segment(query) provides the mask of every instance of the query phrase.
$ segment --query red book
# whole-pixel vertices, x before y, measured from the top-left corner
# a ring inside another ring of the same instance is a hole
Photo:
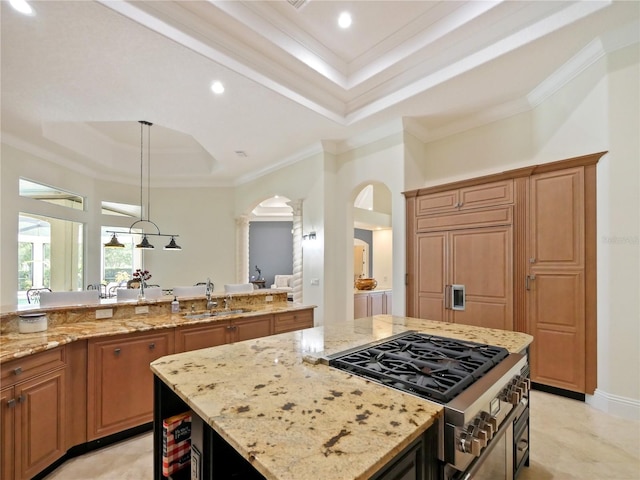
[[[171,417],[163,420],[163,475],[167,477],[190,464],[191,436],[191,412],[189,411]]]

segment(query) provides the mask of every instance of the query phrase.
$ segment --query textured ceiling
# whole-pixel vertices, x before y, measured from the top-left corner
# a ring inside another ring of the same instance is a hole
[[[639,2],[455,1],[308,1],[300,10],[285,1],[151,1],[135,2],[51,1],[31,2],[37,14],[28,17],[19,14],[2,2],[2,141],[43,156],[56,162],[101,178],[136,183],[138,170],[132,167],[140,157],[140,120],[150,121],[154,185],[232,185],[241,183],[319,150],[321,145],[337,153],[406,127],[424,142],[533,107],[572,76],[608,52],[638,41]],[[350,30],[339,30],[335,20],[342,10],[350,11],[354,20]],[[212,95],[209,86],[215,80],[225,83],[224,95]]]

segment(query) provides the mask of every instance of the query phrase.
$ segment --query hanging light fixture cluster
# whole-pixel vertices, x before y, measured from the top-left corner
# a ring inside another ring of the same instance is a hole
[[[140,219],[135,221],[129,228],[129,234],[137,234],[142,235],[142,240],[136,246],[136,248],[145,249],[155,249],[154,245],[149,242],[148,236],[172,237],[170,241],[163,249],[175,251],[181,250],[181,247],[176,243],[175,238],[179,236],[175,234],[162,234],[157,224],[150,220],[150,131],[153,124],[147,121],[139,121],[141,130],[140,139],[141,139],[140,148]],[[144,218],[143,197],[143,167],[144,151],[143,147],[144,131],[144,126],[147,126],[148,132],[148,140],[147,153],[148,157],[147,164],[147,193],[146,218]],[[126,246],[118,240],[116,231],[106,231],[112,234],[111,240],[103,245],[107,248],[122,248]],[[154,226],[157,232],[145,232],[139,233],[133,231],[135,225],[140,223],[146,223]]]

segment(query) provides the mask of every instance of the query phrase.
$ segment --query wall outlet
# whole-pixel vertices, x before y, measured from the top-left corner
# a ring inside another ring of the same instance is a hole
[[[271,295],[266,295],[265,298],[265,302],[272,302],[273,300],[273,296]]]
[[[98,319],[102,319],[111,318],[113,315],[113,309],[97,309],[95,313],[95,318]]]
[[[149,313],[149,307],[147,306],[136,306],[135,309],[135,314],[145,314]]]
[[[315,285],[316,286],[320,284],[320,282],[318,278],[312,278],[310,282],[311,285]]]

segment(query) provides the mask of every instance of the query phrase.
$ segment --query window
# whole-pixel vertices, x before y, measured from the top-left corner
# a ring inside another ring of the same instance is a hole
[[[140,249],[134,247],[139,241],[139,235],[130,234],[128,229],[113,227],[102,227],[102,244],[109,242],[113,232],[117,232],[117,239],[126,246],[123,248],[108,248],[103,246],[101,267],[102,283],[107,285],[107,293],[109,289],[130,279],[133,271],[137,268],[141,268],[142,260],[142,254]]]
[[[80,210],[84,210],[84,199],[79,195],[52,187],[34,182],[21,178],[19,181],[19,192],[20,196],[26,197],[74,209]]]
[[[81,223],[51,217],[19,212],[18,248],[18,304],[26,303],[26,292],[29,288],[46,287],[56,291],[69,291],[82,290],[84,277],[83,264],[83,227]]]

